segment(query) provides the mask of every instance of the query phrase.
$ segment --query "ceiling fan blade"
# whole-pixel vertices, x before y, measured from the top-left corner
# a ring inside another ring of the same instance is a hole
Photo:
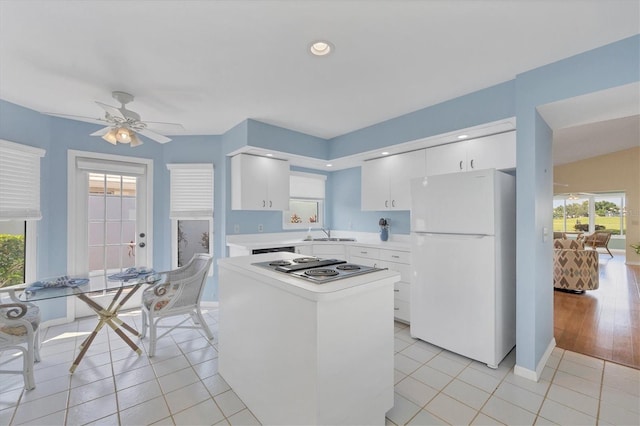
[[[112,127],[110,126],[108,126],[90,134],[90,136],[102,136],[109,132],[110,131]]]
[[[165,143],[171,141],[171,139],[163,135],[154,132],[147,129],[143,129],[136,132],[151,139],[159,143]]]
[[[176,130],[185,130],[184,126],[183,125],[179,123],[162,122],[146,121],[145,119],[144,123],[148,125],[150,125],[150,127],[159,128],[157,127]]]
[[[42,114],[57,117],[69,119],[86,122],[96,124],[100,124],[102,125],[110,123],[104,119],[82,116],[72,115],[47,112],[42,112]]]
[[[98,101],[95,101],[98,105],[104,109],[109,115],[122,119],[126,121],[126,118],[122,113],[119,108],[108,105]]]

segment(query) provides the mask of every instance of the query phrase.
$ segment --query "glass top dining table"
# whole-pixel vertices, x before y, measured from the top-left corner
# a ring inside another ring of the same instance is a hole
[[[104,275],[87,277],[59,277],[55,279],[42,280],[32,284],[12,287],[13,291],[20,294],[16,297],[21,301],[30,302],[72,296],[76,296],[91,308],[97,314],[98,322],[95,328],[80,345],[80,350],[70,369],[70,374],[74,372],[95,338],[102,328],[107,325],[140,356],[141,349],[126,335],[125,331],[138,339],[144,335],[118,317],[119,311],[130,298],[144,285],[153,285],[163,281],[166,275],[152,272],[137,274],[136,276],[123,274]],[[103,306],[91,297],[97,294],[111,295],[107,306]]]

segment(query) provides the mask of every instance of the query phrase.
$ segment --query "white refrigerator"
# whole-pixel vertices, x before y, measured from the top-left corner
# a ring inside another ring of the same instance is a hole
[[[515,177],[492,169],[412,179],[411,185],[411,237],[412,245],[410,315],[410,331],[412,336],[496,368],[500,362],[515,345]]]

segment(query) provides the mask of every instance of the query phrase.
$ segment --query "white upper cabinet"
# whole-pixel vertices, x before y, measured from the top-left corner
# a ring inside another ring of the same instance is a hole
[[[425,176],[426,169],[425,149],[414,151],[367,161],[363,163],[361,176],[362,182],[362,193],[361,206],[362,210],[374,210],[378,211],[393,210],[410,210],[410,182],[412,178]]]
[[[289,163],[286,161],[245,154],[240,154],[231,158],[231,184],[232,198],[231,202],[233,210],[288,210],[290,185],[289,172]]]
[[[512,131],[480,138],[428,148],[426,152],[427,175],[434,175],[474,170],[494,168],[499,170],[514,169],[516,165],[516,132]]]

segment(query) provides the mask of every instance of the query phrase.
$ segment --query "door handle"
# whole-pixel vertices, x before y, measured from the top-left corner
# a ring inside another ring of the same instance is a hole
[[[392,207],[395,207],[395,200],[392,200]]]
[[[266,207],[266,202],[267,201],[263,200],[263,208]]]
[[[385,207],[388,207],[388,200],[385,200]]]
[[[271,209],[272,205],[272,201],[269,201],[269,206]]]
[[[463,163],[462,159],[459,163],[459,169],[462,170],[463,170]]]
[[[472,159],[470,163],[471,168],[473,169],[474,167],[474,160]]]

